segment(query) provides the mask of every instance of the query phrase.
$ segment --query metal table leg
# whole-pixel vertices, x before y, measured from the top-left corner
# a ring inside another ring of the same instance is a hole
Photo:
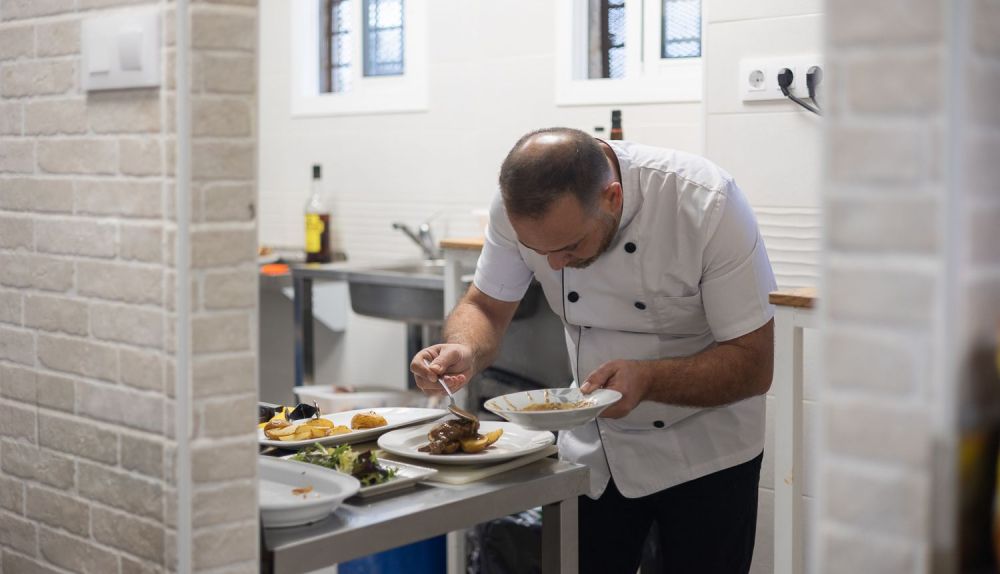
[[[578,559],[578,497],[572,497],[560,502],[544,506],[542,514],[542,573],[547,574],[577,574],[579,568]]]
[[[314,350],[312,293],[312,279],[310,278],[293,275],[294,306],[295,348],[295,386],[314,384]]]

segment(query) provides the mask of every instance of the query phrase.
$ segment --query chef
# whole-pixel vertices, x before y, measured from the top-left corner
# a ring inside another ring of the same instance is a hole
[[[620,141],[602,141],[574,129],[552,128],[528,133],[516,143],[501,166],[499,195],[493,205],[473,284],[447,320],[443,343],[420,351],[410,364],[418,385],[429,393],[439,392],[438,375],[455,391],[496,358],[504,332],[533,277],[538,280],[553,311],[562,319],[575,382],[585,394],[602,387],[619,391],[623,397],[595,421],[559,435],[559,456],[590,468],[590,492],[579,500],[579,555],[581,572],[634,574],[640,562],[643,544],[654,521],[658,525],[667,572],[737,573],[749,571],[754,543],[759,475],[764,439],[764,395],[771,384],[773,361],[773,313],[767,294],[776,288],[771,267],[752,209],[731,176],[707,160],[690,154]]]

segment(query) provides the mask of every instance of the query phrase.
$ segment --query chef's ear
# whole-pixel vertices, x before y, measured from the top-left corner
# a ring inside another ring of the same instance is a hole
[[[605,205],[605,207],[612,211],[616,211],[621,207],[623,198],[623,192],[621,183],[617,181],[612,181],[602,192],[602,200]]]

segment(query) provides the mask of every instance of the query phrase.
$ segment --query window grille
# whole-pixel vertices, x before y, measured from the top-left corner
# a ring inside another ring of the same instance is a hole
[[[324,0],[320,2],[321,10],[320,20],[321,26],[320,59],[320,91],[324,93],[337,92],[344,92],[350,89],[352,59],[352,39],[351,28],[353,0]]]
[[[626,57],[625,46],[625,0],[590,0],[588,78],[624,78]]]
[[[661,35],[662,39],[661,58],[669,59],[684,58],[696,58],[701,56],[701,0],[663,0],[662,12]]]
[[[364,12],[364,76],[379,76],[402,75],[404,71],[404,39],[403,0],[364,0],[365,7]]]

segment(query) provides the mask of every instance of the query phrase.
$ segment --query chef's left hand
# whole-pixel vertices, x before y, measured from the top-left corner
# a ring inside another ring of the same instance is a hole
[[[621,418],[633,410],[647,395],[650,383],[649,369],[645,363],[640,361],[620,360],[615,360],[603,364],[588,376],[580,388],[584,394],[588,394],[599,388],[606,388],[618,391],[622,394],[622,399],[602,412],[600,416],[607,418]]]

